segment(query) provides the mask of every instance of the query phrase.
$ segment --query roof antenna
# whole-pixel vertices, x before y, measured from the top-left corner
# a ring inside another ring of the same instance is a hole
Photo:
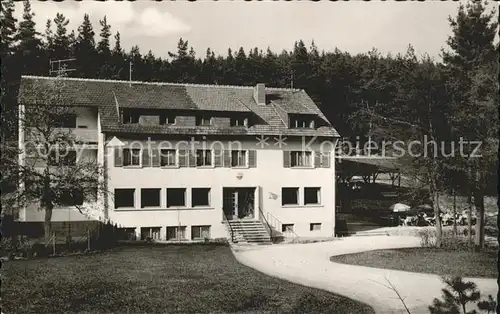
[[[53,74],[54,72],[59,77],[66,73],[67,72],[75,71],[77,69],[68,69],[66,64],[65,63],[77,60],[74,58],[70,58],[72,59],[49,60],[49,76]],[[54,70],[54,64],[57,64],[57,66]]]

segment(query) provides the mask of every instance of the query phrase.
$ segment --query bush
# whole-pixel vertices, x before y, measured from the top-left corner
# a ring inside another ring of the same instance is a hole
[[[442,232],[441,247],[453,249],[460,249],[468,247],[468,235],[458,232],[455,236],[452,229],[443,229]],[[420,238],[420,242],[422,247],[436,247],[436,230],[433,228],[425,228],[417,233]]]

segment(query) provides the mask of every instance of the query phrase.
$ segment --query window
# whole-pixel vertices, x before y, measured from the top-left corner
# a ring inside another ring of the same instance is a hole
[[[282,188],[282,205],[298,205],[298,195],[299,189],[297,188]]]
[[[245,118],[237,117],[239,118],[231,118],[230,121],[230,126],[247,126],[248,122],[249,121]]]
[[[290,164],[291,162],[291,167],[311,167],[312,165],[312,152],[308,151],[292,151],[291,153],[291,157]]]
[[[307,187],[305,188],[304,189],[304,205],[313,204],[320,204],[320,188],[314,187]]]
[[[192,226],[191,229],[191,236],[192,240],[209,239],[210,239],[210,226]]]
[[[140,157],[141,149],[123,149],[123,165],[126,166],[140,166]]]
[[[196,125],[199,126],[210,126],[212,124],[212,120],[211,117],[204,116],[200,116],[196,118]]]
[[[197,150],[196,153],[196,165],[199,166],[212,166],[212,154],[211,150]]]
[[[160,165],[163,166],[176,166],[177,164],[176,154],[176,150],[174,149],[161,149],[160,152]]]
[[[59,197],[59,205],[65,206],[69,206],[82,205],[84,200],[83,191],[84,190],[78,189],[69,190],[67,189],[63,189],[60,194]]]
[[[177,226],[173,227],[167,227],[167,240],[181,240],[185,239],[185,235],[186,227],[184,226]]]
[[[247,166],[247,151],[243,150],[232,150],[231,153],[231,166],[234,167],[242,167]]]
[[[114,200],[115,208],[134,208],[135,206],[135,189],[115,189],[114,196]]]
[[[285,233],[293,232],[294,230],[294,224],[282,224],[282,232]]]
[[[175,124],[176,120],[176,116],[174,115],[161,115],[160,118],[160,124],[163,125],[171,125]]]
[[[129,109],[124,109],[122,112],[122,121],[124,124],[137,123],[139,122],[140,115],[136,111]]]
[[[161,238],[161,227],[144,227],[142,228],[141,229],[141,240],[145,240],[148,238],[155,240],[160,240]]]
[[[292,118],[291,121],[290,127],[295,128],[314,128],[314,120],[309,118]]]
[[[61,150],[57,151],[51,151],[49,157],[48,161],[49,165],[56,166],[73,166],[75,165],[77,160],[77,156],[76,151],[71,150],[63,151],[65,150]]]
[[[150,207],[160,207],[160,189],[141,189],[141,208]]]
[[[54,127],[67,128],[76,128],[76,114],[62,114],[55,117],[54,118]]]
[[[320,231],[321,229],[321,223],[311,223],[310,226],[310,231]]]
[[[192,207],[203,206],[210,206],[210,188],[193,188],[192,191]]]
[[[185,207],[186,205],[186,189],[184,188],[168,188],[167,191],[167,208],[170,207]]]

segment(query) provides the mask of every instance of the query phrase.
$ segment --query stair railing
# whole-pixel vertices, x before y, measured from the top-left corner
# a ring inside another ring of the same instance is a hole
[[[271,241],[272,242],[274,243],[274,240],[273,229],[270,223],[269,223],[260,206],[258,208],[260,213],[259,217],[262,217],[262,220],[263,218],[266,225],[270,235]]]
[[[229,226],[230,235],[231,239],[231,242],[234,243],[235,236],[234,235],[234,230],[232,228],[231,223],[230,223],[226,213],[225,213],[223,209],[224,218],[224,222],[225,221],[227,226]]]
[[[266,213],[267,217],[267,220],[272,220],[270,221],[275,222],[271,224],[277,229],[283,224],[280,220],[273,215],[268,212]],[[293,243],[299,238],[298,234],[297,234],[292,230],[288,231],[291,232],[294,236],[292,240],[292,244]]]

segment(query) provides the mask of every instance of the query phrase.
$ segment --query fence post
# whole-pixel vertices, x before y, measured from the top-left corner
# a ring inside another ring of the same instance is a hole
[[[87,229],[87,250],[90,251],[90,229]]]
[[[56,255],[56,249],[55,236],[55,232],[54,232],[52,237],[53,245],[53,255]]]

